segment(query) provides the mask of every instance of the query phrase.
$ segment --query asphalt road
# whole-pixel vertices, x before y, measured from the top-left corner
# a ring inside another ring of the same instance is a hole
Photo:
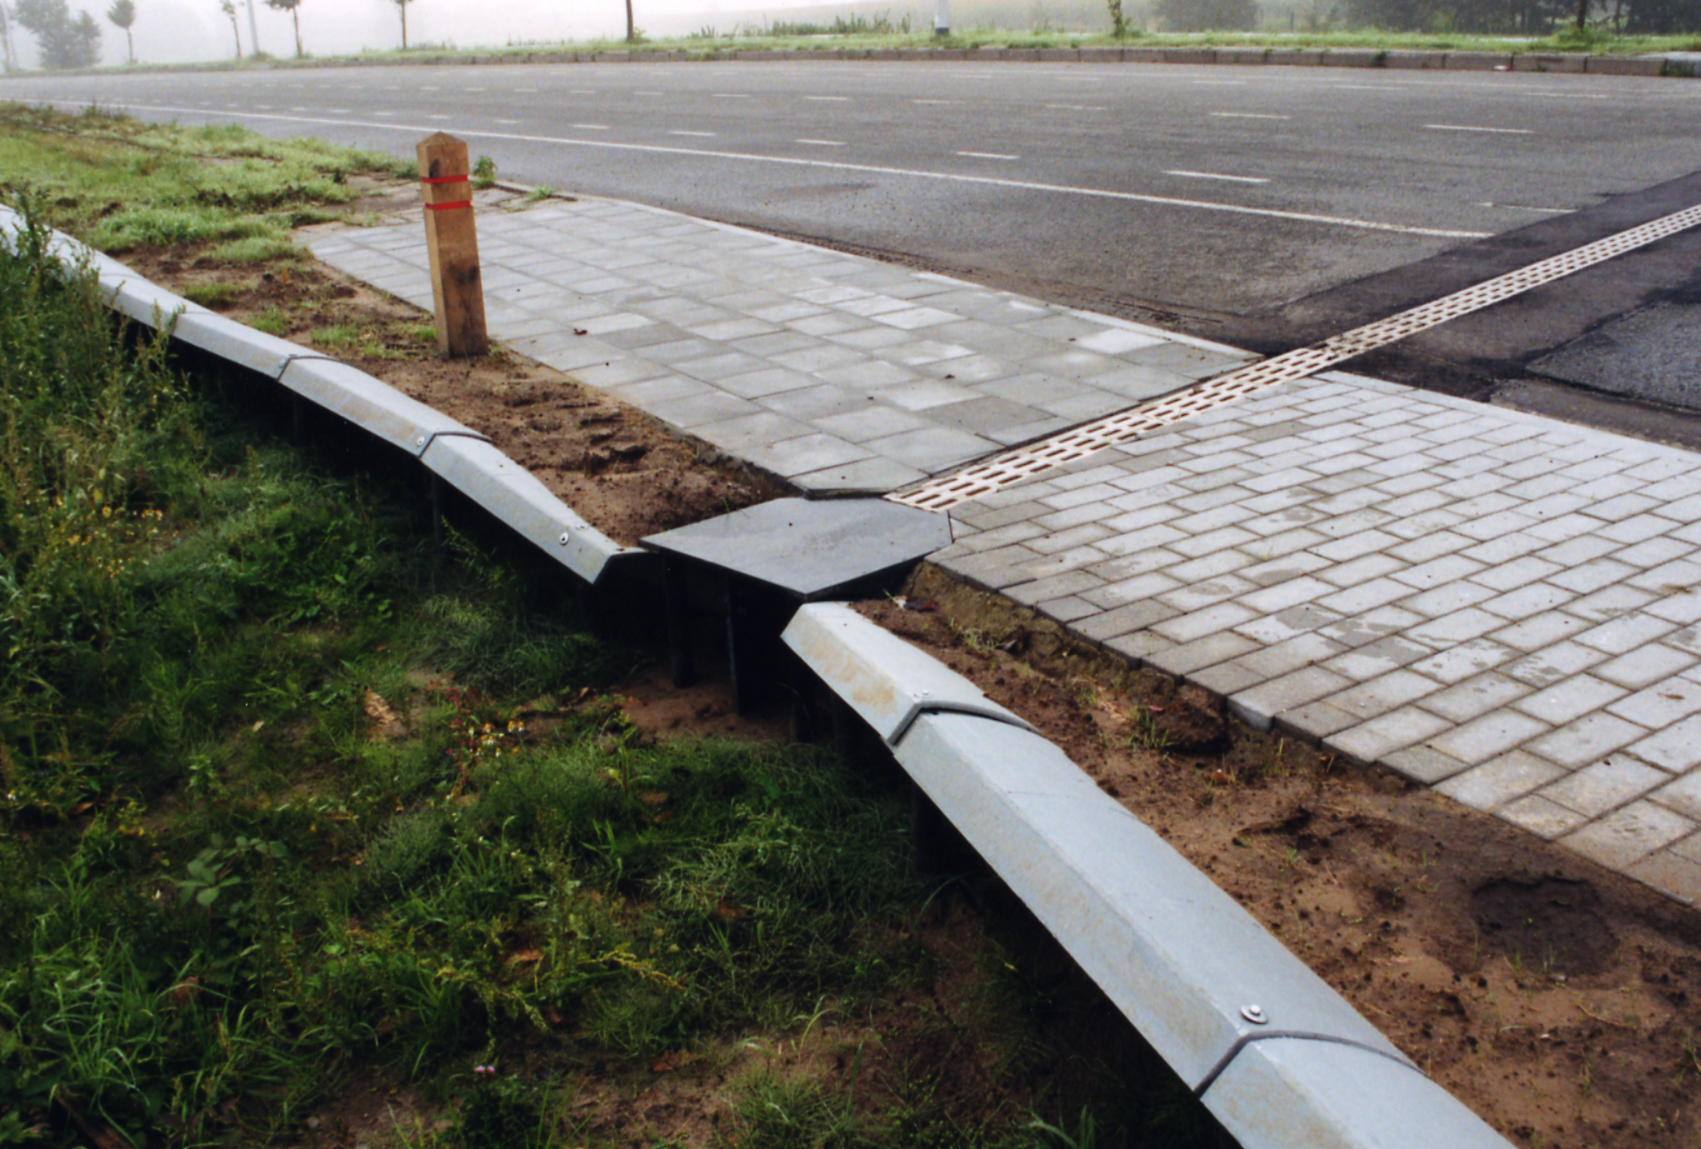
[[[0,98],[96,103],[149,118],[244,123],[270,135],[310,134],[409,155],[416,140],[437,129],[458,134],[517,181],[628,199],[910,261],[1057,300],[1271,350],[1315,337],[1320,318],[1346,326],[1423,297],[1460,265],[1491,276],[1637,215],[1622,206],[1696,171],[1701,83],[1624,77],[1257,67],[808,62],[407,67],[21,78],[0,82]],[[1619,283],[1566,330],[1572,334],[1647,303],[1649,292]],[[1495,362],[1527,364],[1559,347],[1551,341]]]

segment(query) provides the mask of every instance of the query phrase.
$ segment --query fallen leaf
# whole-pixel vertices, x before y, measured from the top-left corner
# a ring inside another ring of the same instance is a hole
[[[363,703],[363,711],[375,723],[370,736],[375,740],[383,741],[396,737],[404,732],[400,718],[386,701],[374,691],[369,689],[365,693]]]
[[[645,791],[638,794],[639,799],[646,804],[651,805],[665,805],[669,799],[669,795],[665,792],[653,791]]]
[[[652,1062],[651,1070],[655,1073],[664,1073],[672,1071],[695,1060],[696,1055],[688,1051],[681,1050],[662,1055]]]
[[[506,961],[511,964],[531,963],[540,961],[542,956],[539,950],[532,948],[518,950],[507,956]]]

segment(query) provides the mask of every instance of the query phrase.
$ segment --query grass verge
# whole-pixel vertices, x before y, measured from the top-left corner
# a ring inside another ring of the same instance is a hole
[[[907,795],[891,778],[854,773],[818,751],[709,740],[659,745],[642,738],[607,691],[635,659],[538,599],[516,569],[458,535],[445,561],[428,553],[429,526],[396,478],[331,474],[270,437],[259,420],[178,375],[165,340],[114,328],[88,275],[64,275],[44,253],[45,180],[18,201],[34,221],[0,275],[0,819],[0,959],[0,1139],[10,1143],[199,1145],[341,1135],[359,1098],[377,1089],[406,1110],[361,1138],[371,1144],[524,1145],[646,1143],[720,1145],[1047,1145],[1109,1126],[1130,1143],[1185,1144],[1208,1137],[1208,1122],[1146,1053],[1122,1048],[1126,1027],[1055,957],[1038,962],[974,924],[973,899],[922,884],[906,865]],[[657,1082],[672,1083],[682,1119],[661,1122]],[[1086,1019],[1110,1027],[1107,1041],[1070,1042]],[[51,210],[77,215],[86,198],[63,195]],[[208,206],[214,230],[243,206]]]

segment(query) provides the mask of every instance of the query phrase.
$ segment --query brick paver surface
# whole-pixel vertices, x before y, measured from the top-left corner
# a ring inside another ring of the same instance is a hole
[[[1258,394],[955,509],[957,541],[934,560],[971,581],[1033,606],[1094,643],[1222,694],[1246,722],[1313,740],[1359,763],[1384,765],[1681,898],[1701,899],[1696,837],[1701,816],[1701,456],[1343,373],[1333,373]]]
[[[1218,693],[1251,725],[1311,739],[1357,762],[1384,766],[1694,904],[1701,892],[1701,456],[1348,374],[1334,373],[1264,391],[956,508],[956,543],[933,557],[947,569],[1051,616],[1080,637]],[[629,204],[582,200],[478,216],[491,335],[804,488],[888,491],[986,454],[1138,403],[1251,360],[1242,352],[927,274]],[[321,260],[428,309],[431,305],[421,227],[410,224],[320,233],[308,242]]]
[[[550,200],[521,211],[486,209],[477,218],[489,333],[507,346],[621,398],[671,424],[809,490],[888,491],[995,451],[1161,395],[1256,358],[1240,351],[949,279],[628,203]],[[318,259],[429,310],[432,304],[423,229],[412,219],[404,224],[318,233],[307,240]]]

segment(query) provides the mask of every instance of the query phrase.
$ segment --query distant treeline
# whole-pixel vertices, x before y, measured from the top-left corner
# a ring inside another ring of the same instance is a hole
[[[1701,0],[1343,0],[1338,11],[1348,26],[1371,26],[1392,31],[1449,32],[1546,36],[1583,16],[1588,25],[1628,34],[1673,34],[1701,29]]]
[[[1128,27],[1148,31],[1335,31],[1372,28],[1393,32],[1496,34],[1544,37],[1577,23],[1580,2],[1587,25],[1596,31],[1656,35],[1701,31],[1701,0],[1122,0]],[[787,11],[785,21],[759,11],[718,13],[718,34],[843,34],[921,30],[932,28],[933,0],[880,0]],[[996,28],[1044,33],[1110,30],[1108,0],[950,0],[954,29]]]

